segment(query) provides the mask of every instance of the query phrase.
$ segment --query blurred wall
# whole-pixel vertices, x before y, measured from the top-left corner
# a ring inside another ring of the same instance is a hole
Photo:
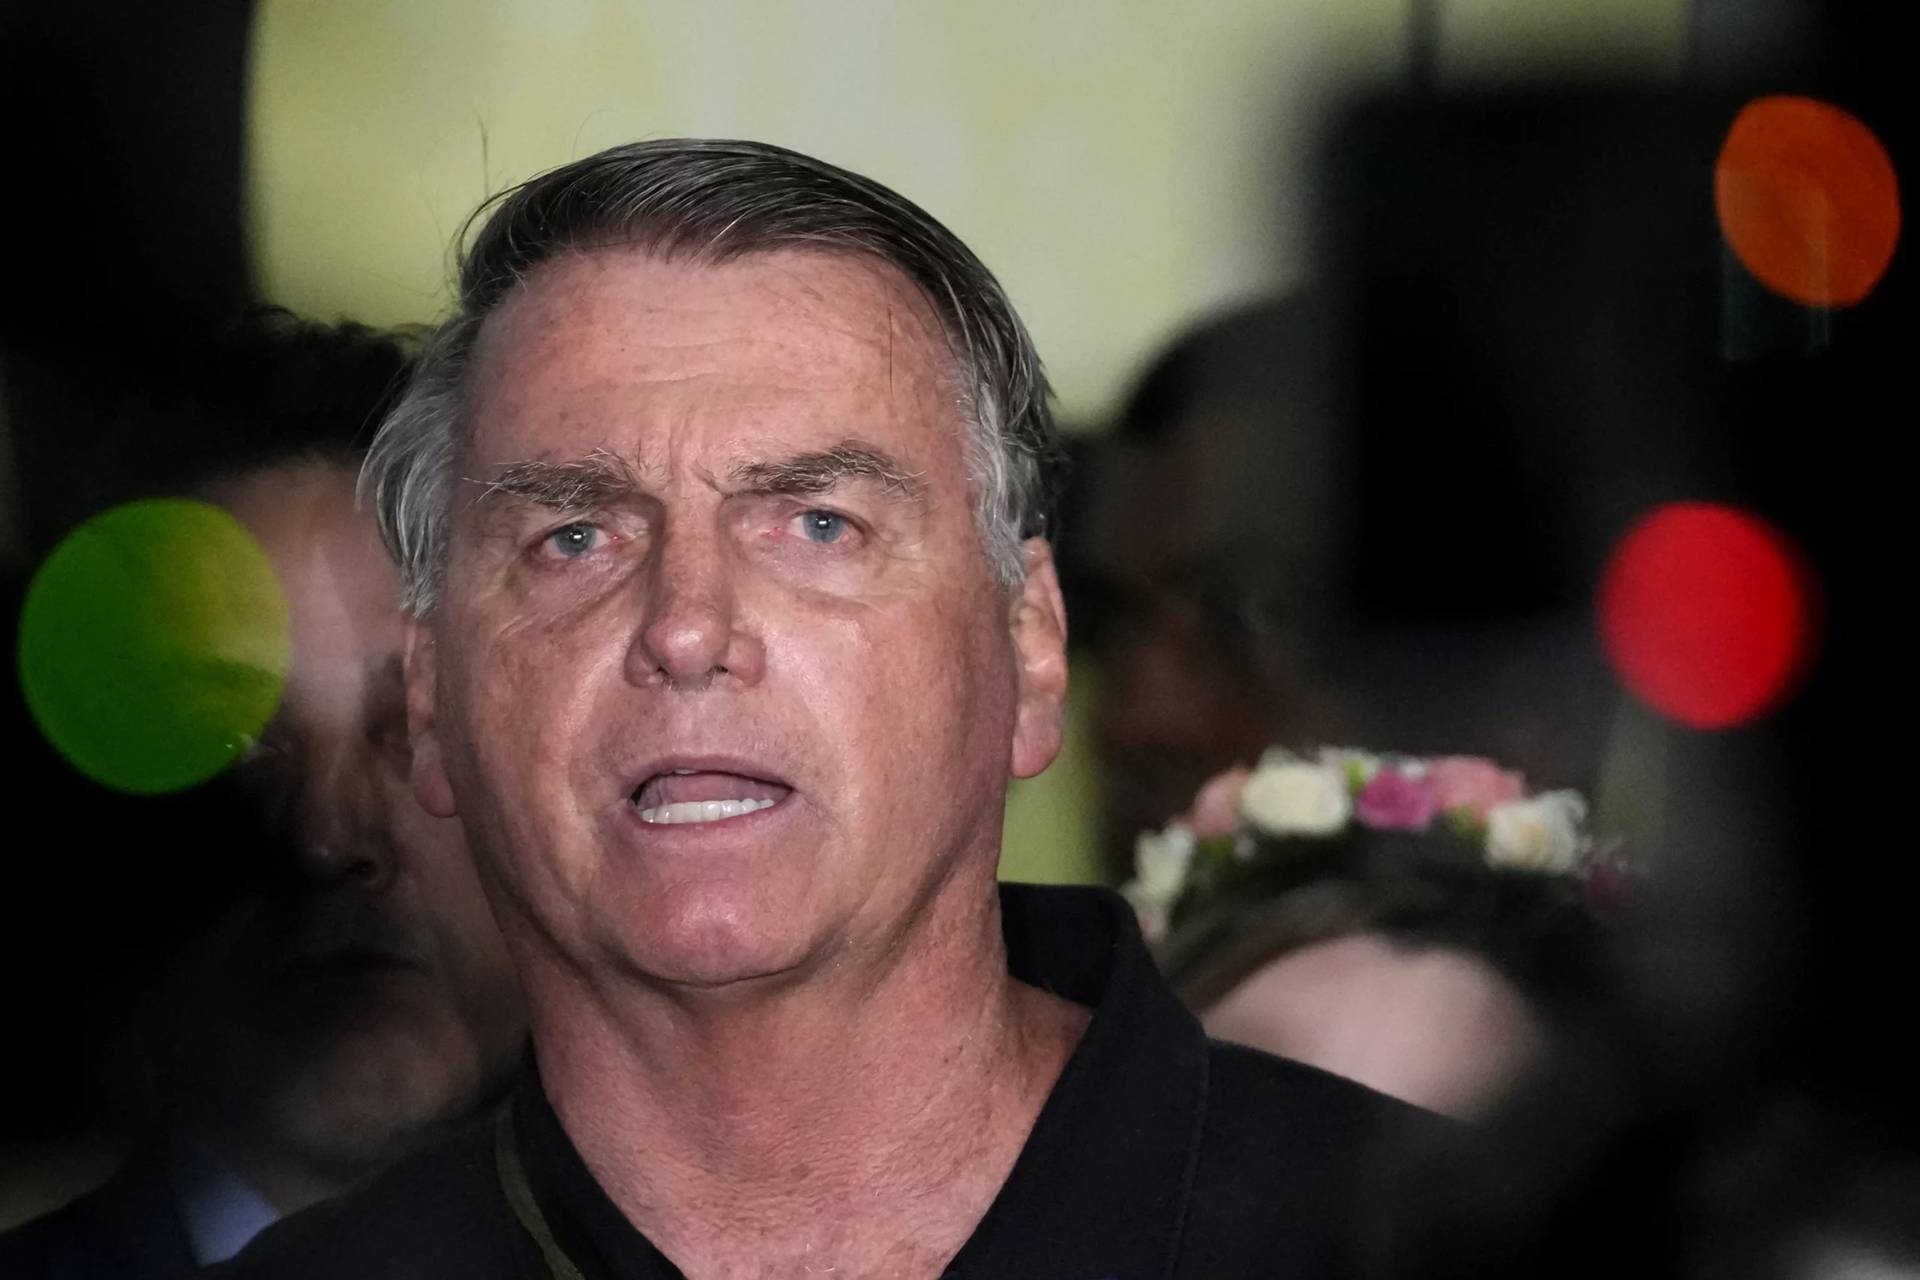
[[[1625,70],[1666,76],[1682,65],[1687,0],[1213,0],[1196,8],[1123,0],[970,0],[952,3],[706,0],[257,0],[248,93],[246,214],[258,294],[311,316],[388,323],[431,321],[445,304],[449,241],[482,197],[550,166],[636,136],[749,135],[811,151],[892,184],[951,224],[1001,276],[1047,357],[1068,427],[1097,428],[1143,362],[1199,314],[1300,278],[1313,197],[1304,179],[1323,110],[1346,89],[1404,78],[1418,49],[1437,79]],[[1094,877],[1092,769],[1083,725],[1091,672],[1080,672],[1064,758],[1038,781],[1017,786],[1010,807],[1006,871],[1027,879],[1068,880]],[[0,460],[0,555],[18,546],[10,461]]]
[[[519,0],[259,0],[252,85],[250,218],[262,291],[299,310],[383,322],[429,320],[443,304],[447,241],[480,198],[542,169],[634,137],[683,134],[757,137],[815,153],[891,184],[950,224],[1001,276],[1039,339],[1070,422],[1096,422],[1113,406],[1133,368],[1197,313],[1298,276],[1309,198],[1300,181],[1319,108],[1337,90],[1406,73],[1410,0],[1211,0],[1198,7],[1122,0],[968,0],[964,3]],[[1456,0],[1436,6],[1439,66],[1465,74],[1599,61],[1665,68],[1677,62],[1684,30],[1681,0]]]

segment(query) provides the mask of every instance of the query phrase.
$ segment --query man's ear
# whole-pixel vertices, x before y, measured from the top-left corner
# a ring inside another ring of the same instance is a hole
[[[1038,774],[1052,762],[1060,750],[1068,677],[1065,611],[1050,546],[1043,538],[1030,538],[1022,545],[1026,577],[1012,604],[1010,623],[1018,667],[1018,703],[1009,765],[1012,776],[1024,779]]]
[[[458,812],[444,764],[437,726],[437,656],[430,630],[421,620],[409,613],[403,622],[407,727],[411,744],[411,782],[416,799],[426,811],[438,817],[451,818]]]

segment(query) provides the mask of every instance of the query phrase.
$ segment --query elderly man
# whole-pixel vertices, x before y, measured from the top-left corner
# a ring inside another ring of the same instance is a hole
[[[129,1035],[141,1078],[141,1132],[125,1166],[104,1188],[0,1241],[0,1275],[69,1280],[99,1276],[159,1280],[232,1257],[268,1222],[364,1183],[401,1156],[445,1136],[503,1093],[524,1043],[525,1017],[515,977],[457,822],[427,814],[411,795],[401,660],[400,583],[369,515],[356,509],[354,487],[366,425],[388,404],[407,362],[396,343],[363,329],[325,329],[270,315],[250,324],[176,394],[128,413],[128,445],[106,490],[188,495],[219,505],[247,530],[272,564],[290,615],[291,664],[276,714],[229,776],[186,799],[186,812],[149,800],[135,808],[141,844],[175,861],[197,853],[205,865],[179,867],[174,880],[221,894],[220,902],[179,904],[207,919],[157,975],[141,1027]]]
[[[1057,752],[1066,679],[1063,608],[1040,518],[1042,460],[1051,447],[1045,383],[1028,337],[987,269],[925,212],[869,180],[776,147],[742,142],[662,141],[619,147],[540,177],[500,199],[465,254],[458,304],[374,446],[364,480],[407,581],[413,785],[428,810],[463,817],[529,998],[534,1052],[510,1110],[494,1131],[407,1166],[362,1195],[268,1234],[235,1275],[534,1277],[1144,1277],[1330,1273],[1354,1151],[1392,1114],[1377,1096],[1295,1064],[1209,1043],[1154,975],[1125,906],[1102,890],[995,889],[1006,779],[1038,774]]]

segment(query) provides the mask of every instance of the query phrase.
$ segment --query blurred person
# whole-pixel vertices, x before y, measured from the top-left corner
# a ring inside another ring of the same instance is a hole
[[[1671,1067],[1671,1046],[1646,1036],[1642,1025],[1558,1056],[1552,1073],[1536,1074],[1481,1124],[1456,1130],[1382,1181],[1374,1211],[1382,1228],[1369,1240],[1362,1274],[1385,1280],[1416,1280],[1457,1275],[1611,1277],[1627,1274],[1691,1280],[1895,1280],[1920,1274],[1920,1165],[1912,1139],[1874,1098],[1832,1096],[1797,1069],[1784,1073],[1752,1036],[1742,1036],[1713,1071],[1699,1076]]]
[[[1871,1109],[1819,1099],[1803,1088],[1777,1085],[1737,1095],[1702,1126],[1702,1139],[1688,1157],[1689,1170],[1676,1179],[1694,1212],[1688,1227],[1698,1271],[1771,1280],[1912,1280],[1920,1274],[1920,1155],[1900,1141]]]
[[[218,505],[239,521],[269,557],[289,607],[292,661],[277,712],[227,776],[202,790],[191,829],[155,804],[140,838],[173,859],[203,851],[231,876],[225,898],[177,951],[125,1046],[138,1068],[142,1132],[122,1170],[100,1189],[0,1241],[0,1268],[6,1275],[163,1277],[229,1258],[269,1221],[355,1187],[406,1152],[463,1122],[500,1094],[516,1060],[526,1024],[516,982],[457,821],[428,814],[411,795],[402,672],[399,579],[354,491],[363,439],[404,373],[406,356],[396,341],[351,325],[329,330],[270,313],[252,319],[182,391],[128,414],[116,470],[135,493],[192,496]],[[246,849],[206,849],[227,840]]]
[[[1078,644],[1100,663],[1101,693],[1094,715],[1108,846],[1118,873],[1135,835],[1179,811],[1206,780],[1276,741],[1349,740],[1352,736],[1321,668],[1324,632],[1340,587],[1343,458],[1332,400],[1336,384],[1332,330],[1318,302],[1304,296],[1255,303],[1201,323],[1176,339],[1140,376],[1112,433],[1090,444],[1076,473],[1074,500],[1061,533],[1066,577],[1079,610]]]
[[[1401,617],[1366,597],[1358,496],[1365,467],[1383,465],[1358,449],[1345,315],[1327,292],[1305,292],[1248,303],[1197,323],[1174,340],[1142,373],[1112,433],[1092,445],[1070,524],[1061,533],[1073,595],[1089,603],[1082,644],[1101,669],[1101,697],[1094,716],[1109,856],[1118,877],[1135,835],[1178,811],[1206,780],[1277,742],[1390,741],[1416,753],[1463,752],[1502,759],[1537,777],[1587,782],[1611,692],[1578,618],[1471,612],[1449,619]],[[1507,567],[1453,559],[1449,529],[1399,530],[1401,560],[1444,595],[1452,581],[1463,599],[1484,597]],[[1461,436],[1463,465],[1476,464],[1465,426],[1440,421],[1434,430]],[[1444,489],[1450,477],[1437,473],[1423,478]]]
[[[1125,904],[1106,890],[995,884],[1008,778],[1038,774],[1058,752],[1066,687],[1065,622],[1045,529],[1042,461],[1053,449],[1045,381],[1029,338],[985,265],[929,215],[871,180],[766,143],[664,139],[617,147],[534,178],[490,204],[464,252],[457,303],[371,451],[366,479],[409,588],[408,688],[415,790],[433,813],[462,815],[530,1001],[534,1055],[491,1135],[473,1134],[403,1165],[363,1192],[269,1231],[225,1272],[232,1276],[1201,1276],[1338,1273],[1346,1204],[1368,1141],[1410,1113],[1346,1081],[1246,1050],[1212,1045],[1157,977]]]
[[[1759,514],[1805,548],[1831,612],[1814,671],[1795,699],[1713,733],[1670,722],[1623,743],[1647,787],[1631,805],[1636,843],[1659,861],[1620,947],[1626,980],[1615,984],[1606,1025],[1576,1030],[1401,1201],[1402,1230],[1381,1232],[1381,1277],[1883,1275],[1912,1257],[1914,1115],[1911,1061],[1887,980],[1907,968],[1910,867],[1857,750],[1835,748],[1885,721],[1910,660],[1904,627],[1883,624],[1887,548],[1898,545],[1904,477],[1825,444],[1834,435],[1870,435],[1910,390],[1911,307],[1900,262],[1859,307],[1804,306],[1765,290],[1726,247],[1704,179],[1749,93],[1779,91],[1778,77],[1724,96],[1700,86],[1565,91],[1553,83],[1375,102],[1331,134],[1327,261],[1354,316],[1353,394],[1375,474],[1357,514],[1384,594],[1399,594],[1403,618],[1469,598],[1456,617],[1482,607],[1488,585],[1530,579],[1534,600],[1588,591],[1614,541],[1639,517],[1666,501],[1712,496]],[[1902,164],[1910,137],[1890,78],[1800,75],[1793,86],[1861,114]],[[1806,7],[1822,40],[1858,23],[1881,27],[1877,6]],[[1766,1115],[1785,1100],[1822,1139],[1774,1146]],[[1878,59],[1903,46],[1883,29],[1870,42]],[[1538,708],[1575,723],[1577,711],[1548,696]],[[1535,777],[1580,776],[1527,762]]]
[[[1212,1035],[1317,1066],[1419,1106],[1465,1120],[1485,1112],[1543,1054],[1555,1030],[1585,1023],[1604,988],[1602,942],[1590,901],[1625,886],[1618,857],[1597,853],[1584,827],[1585,802],[1572,791],[1529,795],[1520,776],[1483,759],[1383,757],[1355,751],[1323,751],[1313,758],[1270,750],[1256,769],[1235,768],[1210,781],[1180,818],[1138,840],[1136,876],[1122,890],[1136,905],[1171,982]]]

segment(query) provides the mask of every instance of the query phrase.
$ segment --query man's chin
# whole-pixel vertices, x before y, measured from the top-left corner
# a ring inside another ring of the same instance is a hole
[[[564,966],[587,975],[593,983],[612,977],[648,987],[723,988],[775,977],[805,967],[812,956],[829,947],[841,913],[808,895],[804,886],[781,883],[771,876],[752,880],[731,876],[664,884],[635,880],[601,896],[582,937],[584,947],[567,958]]]
[[[818,948],[792,928],[794,921],[786,920],[787,930],[736,920],[704,920],[667,921],[641,935],[626,935],[614,941],[610,949],[617,954],[612,967],[645,984],[693,991],[764,988],[807,969]]]

